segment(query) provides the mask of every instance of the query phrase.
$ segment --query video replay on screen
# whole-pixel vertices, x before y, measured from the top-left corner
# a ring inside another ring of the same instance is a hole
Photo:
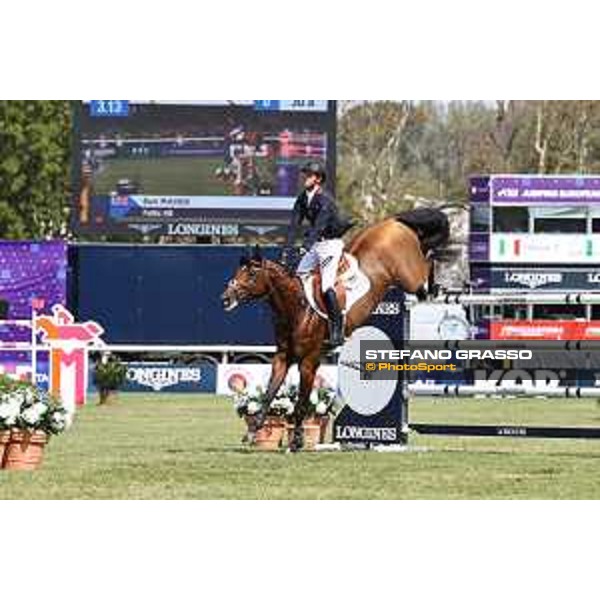
[[[144,235],[192,236],[241,236],[280,231],[285,225],[299,189],[301,166],[309,160],[323,161],[330,174],[330,183],[335,180],[335,102],[318,100],[127,101],[122,100],[99,100],[78,103],[75,120],[76,142],[76,176],[72,226],[75,232],[85,234],[138,233]]]

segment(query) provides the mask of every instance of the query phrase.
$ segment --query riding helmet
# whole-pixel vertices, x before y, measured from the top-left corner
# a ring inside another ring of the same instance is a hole
[[[323,182],[327,181],[326,180],[326,171],[324,166],[320,163],[316,161],[311,161],[306,163],[301,170],[302,173],[306,174],[319,176]]]

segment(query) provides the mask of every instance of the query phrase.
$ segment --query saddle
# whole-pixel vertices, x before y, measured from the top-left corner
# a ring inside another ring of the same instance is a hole
[[[369,291],[371,286],[370,281],[360,268],[357,259],[350,254],[346,253],[341,258],[338,268],[336,280],[334,287],[340,309],[343,314],[347,314],[353,305]],[[316,268],[312,272],[301,277],[306,298],[311,308],[324,319],[328,318],[321,286],[321,274],[320,269]]]

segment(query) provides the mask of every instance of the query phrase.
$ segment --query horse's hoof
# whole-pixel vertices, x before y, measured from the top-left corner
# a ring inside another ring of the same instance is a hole
[[[304,445],[303,436],[303,432],[295,432],[289,445],[290,452],[294,453],[298,452],[302,449]]]

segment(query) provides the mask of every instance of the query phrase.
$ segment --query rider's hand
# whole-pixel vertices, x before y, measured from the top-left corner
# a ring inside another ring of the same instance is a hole
[[[299,256],[302,257],[306,254],[307,254],[308,250],[306,248],[302,247],[299,250]]]
[[[291,248],[287,247],[283,249],[280,260],[281,263],[286,266],[289,266],[290,261],[291,257]]]

